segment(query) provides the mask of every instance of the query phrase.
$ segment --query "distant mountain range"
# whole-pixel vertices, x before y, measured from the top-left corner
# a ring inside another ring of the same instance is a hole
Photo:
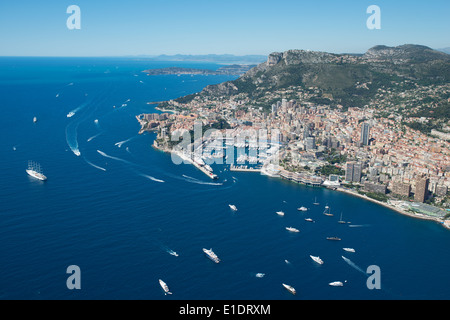
[[[391,47],[379,45],[369,49],[364,55],[346,54],[337,54],[300,50],[290,50],[282,53],[278,52],[270,54],[266,61],[253,68],[236,80],[206,87],[200,94],[210,96],[231,95],[241,93],[247,93],[256,99],[258,94],[273,90],[283,89],[292,86],[299,86],[305,88],[315,87],[323,92],[323,96],[329,98],[331,103],[349,106],[363,106],[378,93],[378,89],[391,87],[394,82],[408,81],[417,85],[442,84],[448,84],[450,79],[450,55],[425,46],[408,44],[395,47]],[[196,95],[184,97],[181,101],[192,100]]]
[[[228,54],[218,55],[219,54],[197,55],[186,55],[179,54],[175,55],[170,55],[148,56],[144,57],[155,61],[179,61],[202,62],[210,62],[222,64],[258,64],[267,60],[267,56],[263,55],[244,55],[240,56]]]

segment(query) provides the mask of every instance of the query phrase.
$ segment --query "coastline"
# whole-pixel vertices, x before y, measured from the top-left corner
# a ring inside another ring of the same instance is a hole
[[[383,206],[396,212],[413,218],[425,220],[429,220],[437,222],[443,226],[445,228],[450,230],[450,221],[438,218],[414,213],[408,212],[390,204],[377,200],[350,190],[340,187],[333,190],[335,190],[341,192],[361,198]]]

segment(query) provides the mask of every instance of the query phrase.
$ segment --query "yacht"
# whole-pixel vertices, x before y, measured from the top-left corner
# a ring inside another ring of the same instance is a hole
[[[297,233],[300,232],[298,229],[291,227],[286,227],[286,231],[287,229],[288,231]]]
[[[341,224],[346,224],[346,222],[342,220],[342,214],[341,212],[340,220],[337,222]]]
[[[279,214],[277,215],[283,216],[286,214],[282,211],[279,211],[275,213]]]
[[[292,287],[292,286],[282,283],[284,284],[282,284],[284,288],[285,288],[294,295],[296,294],[296,292],[295,288]]]
[[[354,254],[355,250],[356,249],[350,248],[343,248],[344,251],[349,252],[353,252]]]
[[[334,237],[328,237],[325,239],[333,241],[340,241],[341,239],[342,238]]]
[[[31,161],[30,160],[28,164],[28,168],[26,171],[28,174],[29,175],[36,179],[43,181],[47,181],[47,177],[42,173],[40,165]]]
[[[262,278],[266,275],[263,273],[257,273],[255,276],[258,278]]]
[[[323,214],[327,216],[332,216],[334,215],[329,212],[331,211],[329,206],[327,206],[329,205],[325,206],[325,210],[324,210]]]
[[[204,253],[213,261],[216,263],[219,263],[220,261],[220,260],[216,254],[211,250],[213,249],[207,249],[203,248]]]
[[[159,279],[159,283],[160,285],[163,289],[165,293],[165,295],[169,294],[173,294],[169,291],[169,289],[167,285],[163,280]]]
[[[312,222],[314,222],[314,220],[310,218],[305,218],[305,221]]]
[[[70,118],[74,116],[75,114],[76,113],[72,111],[67,114],[67,118]]]
[[[310,255],[311,259],[317,263],[322,265],[324,263],[322,259],[320,257],[316,256],[314,256]]]
[[[316,196],[314,203],[312,204],[317,205],[321,204],[317,202],[317,198]]]
[[[38,122],[37,121],[37,117],[34,117],[33,120],[34,123]]]
[[[303,207],[301,207],[296,210],[300,211],[303,211],[304,212],[308,210],[307,208],[302,206]]]
[[[229,206],[233,211],[237,211],[238,210],[236,206],[231,204],[229,204]]]
[[[343,283],[339,281],[337,281],[329,283],[330,286],[338,287],[342,287],[343,285]]]

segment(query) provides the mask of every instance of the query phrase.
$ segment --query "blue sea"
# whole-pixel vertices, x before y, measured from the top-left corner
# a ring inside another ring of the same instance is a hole
[[[365,200],[322,188],[309,187],[253,173],[230,172],[225,165],[212,165],[220,179],[213,181],[191,165],[175,165],[169,155],[151,148],[156,134],[138,134],[140,127],[135,115],[157,112],[148,102],[175,98],[199,91],[207,85],[236,79],[232,76],[173,75],[148,76],[140,71],[151,68],[178,67],[218,69],[219,65],[208,63],[180,62],[158,62],[142,59],[108,58],[0,58],[0,169],[0,299],[105,299],[196,300],[423,299],[450,299],[450,232],[437,223],[410,218]],[[81,271],[81,290],[68,290],[66,267],[77,264]],[[41,183],[25,173],[29,160],[39,162],[48,180]],[[381,289],[370,290],[367,285],[369,266],[379,266]],[[212,248],[222,261],[217,265],[204,255],[202,248]],[[165,296],[158,282],[164,279],[173,294]],[[295,297],[282,287],[283,282],[297,289]],[[325,205],[330,206],[334,217],[322,215]],[[334,281],[344,282],[344,287],[332,287],[327,284]],[[320,256],[324,264],[316,264],[309,255]],[[285,228],[291,226],[299,229],[300,233],[290,233]],[[328,236],[339,236],[343,241],[327,241]],[[238,212],[230,211],[229,204],[237,205]],[[306,212],[296,211],[301,205],[310,209]],[[355,248],[355,253],[343,251],[344,247]],[[338,224],[341,214],[347,224]],[[276,211],[285,211],[285,216],[276,215]],[[305,221],[309,216],[315,223]]]

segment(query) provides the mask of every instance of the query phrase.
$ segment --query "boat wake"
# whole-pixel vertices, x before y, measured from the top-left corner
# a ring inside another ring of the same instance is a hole
[[[154,177],[144,174],[140,174],[141,176],[156,182],[163,183],[165,183],[165,181],[160,179],[158,179]]]
[[[122,145],[130,141],[136,137],[131,137],[133,138],[130,138],[126,140],[119,142],[115,143],[115,147],[116,146],[120,148],[122,147]]]
[[[104,157],[118,161],[133,165],[134,164],[128,161],[117,157],[111,156],[99,150],[97,150],[98,153]]]
[[[87,162],[86,163],[95,168],[103,171],[106,171],[106,169],[96,165],[92,163],[85,158],[83,159]]]
[[[353,262],[349,259],[343,256],[342,257],[347,264],[348,264],[356,270],[360,272],[366,276],[367,276],[367,273],[358,266]]]
[[[91,101],[92,100],[87,100],[75,109],[71,111],[67,114],[67,117],[70,118],[74,116],[78,112],[88,105]]]
[[[182,176],[186,179],[182,179],[188,182],[203,185],[208,185],[219,186],[223,185],[223,183],[205,182],[189,176],[183,174]]]
[[[80,156],[81,154],[79,150],[78,142],[77,139],[77,135],[78,123],[74,124],[73,122],[66,127],[66,139],[67,143],[71,150],[76,156]]]
[[[349,227],[354,228],[368,227],[372,226],[369,224],[365,224],[363,225],[349,225]]]
[[[87,142],[89,142],[101,135],[101,133],[99,133],[87,139]]]

